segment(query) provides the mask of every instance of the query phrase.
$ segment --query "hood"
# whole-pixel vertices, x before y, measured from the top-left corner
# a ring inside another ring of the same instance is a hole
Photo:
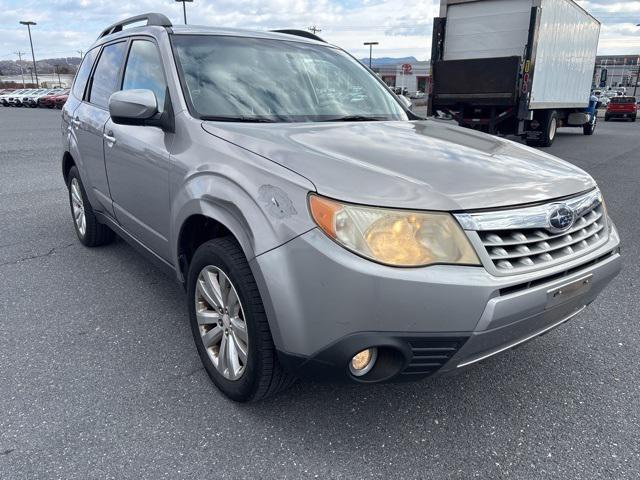
[[[205,131],[280,164],[307,178],[316,186],[318,193],[348,202],[391,207],[450,211],[500,207],[537,202],[579,193],[595,186],[593,179],[581,169],[550,155],[510,141],[438,121],[420,121],[257,124],[241,123],[203,122]]]

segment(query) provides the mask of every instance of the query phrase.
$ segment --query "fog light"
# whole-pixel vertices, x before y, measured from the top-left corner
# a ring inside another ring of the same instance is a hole
[[[364,375],[370,371],[373,367],[377,358],[377,348],[373,347],[361,351],[352,357],[351,362],[350,360],[349,368],[352,374],[359,377]]]

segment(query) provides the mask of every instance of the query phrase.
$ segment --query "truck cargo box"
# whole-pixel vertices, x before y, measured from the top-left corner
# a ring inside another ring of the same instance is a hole
[[[442,0],[440,16],[434,24],[434,52],[432,56],[434,83],[432,95],[436,104],[450,104],[458,93],[473,94],[470,99],[487,104],[496,101],[496,93],[515,99],[514,104],[524,97],[527,109],[570,108],[586,107],[592,81],[601,24],[572,0]],[[519,59],[519,74],[517,78],[512,77],[511,63],[515,56]],[[487,72],[479,75],[479,65],[484,65]]]

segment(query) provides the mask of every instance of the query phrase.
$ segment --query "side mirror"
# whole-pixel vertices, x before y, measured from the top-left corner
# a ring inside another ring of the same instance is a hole
[[[156,96],[151,90],[143,89],[120,90],[112,94],[109,100],[109,109],[110,115],[114,123],[118,124],[133,125],[149,125],[149,121],[158,114],[158,108]]]
[[[406,97],[407,96],[402,95],[398,95],[398,97],[403,105],[407,110],[411,110],[412,104],[411,100]]]

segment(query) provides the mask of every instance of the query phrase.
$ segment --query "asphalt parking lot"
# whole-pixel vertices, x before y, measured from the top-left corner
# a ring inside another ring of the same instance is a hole
[[[640,123],[601,123],[594,137],[584,137],[579,129],[564,130],[549,151],[585,169],[598,180],[622,237],[626,264],[621,275],[583,314],[558,330],[459,375],[411,384],[359,386],[299,382],[281,395],[258,404],[237,405],[221,397],[200,365],[189,327],[183,289],[121,241],[92,251],[80,245],[75,235],[60,170],[60,111],[0,108],[0,479],[179,478],[334,478],[626,479],[640,479],[640,215]]]

